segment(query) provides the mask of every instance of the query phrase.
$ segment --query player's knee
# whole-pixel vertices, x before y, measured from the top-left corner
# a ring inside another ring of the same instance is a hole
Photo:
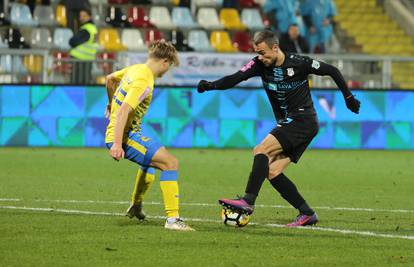
[[[278,168],[273,168],[275,169],[269,169],[269,172],[268,179],[271,180],[275,178],[281,174],[282,173],[282,169]]]
[[[165,170],[178,170],[179,166],[179,162],[177,158],[171,155],[172,156],[168,157],[167,162],[165,164]]]

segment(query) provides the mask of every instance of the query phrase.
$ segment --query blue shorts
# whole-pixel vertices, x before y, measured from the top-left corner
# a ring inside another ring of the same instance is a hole
[[[138,164],[142,166],[150,166],[150,164],[154,155],[162,146],[158,141],[142,135],[141,133],[131,131],[128,133],[128,137],[123,143],[123,147],[125,154],[125,158]],[[112,147],[113,143],[106,143],[107,148],[109,149]]]

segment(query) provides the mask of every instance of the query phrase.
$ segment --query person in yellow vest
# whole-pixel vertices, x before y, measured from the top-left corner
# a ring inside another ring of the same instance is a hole
[[[98,48],[96,41],[97,29],[91,18],[91,11],[87,9],[82,9],[79,14],[79,18],[81,25],[78,32],[69,40],[69,44],[72,48],[70,52],[71,57],[75,60],[72,66],[72,70],[71,81],[74,84],[85,84],[90,83],[91,79],[91,75],[92,63],[91,61],[95,60]]]

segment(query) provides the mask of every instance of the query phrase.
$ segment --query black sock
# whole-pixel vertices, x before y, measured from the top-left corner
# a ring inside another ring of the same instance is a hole
[[[280,194],[284,199],[294,207],[299,210],[300,213],[310,216],[314,214],[314,210],[309,207],[309,206],[300,194],[297,189],[294,183],[287,177],[282,173],[269,181],[272,185]]]
[[[264,154],[256,154],[254,158],[252,169],[248,181],[245,192],[245,196],[243,197],[249,205],[254,205],[256,199],[260,190],[264,180],[268,177],[269,167],[269,161],[268,157]]]

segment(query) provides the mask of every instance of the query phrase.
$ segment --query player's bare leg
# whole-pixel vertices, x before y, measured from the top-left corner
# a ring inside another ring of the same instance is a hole
[[[283,174],[284,170],[288,167],[291,161],[290,158],[283,154],[280,154],[275,157],[269,166],[269,174],[268,178],[273,187],[278,191],[283,198],[295,208],[299,210],[299,214],[293,222],[286,225],[289,227],[303,226],[316,224],[318,220],[317,214],[311,209],[298,191],[298,190],[294,183],[287,177]]]
[[[183,222],[183,221],[179,216],[179,200],[178,177],[178,173],[179,163],[176,157],[169,153],[165,147],[161,147],[154,155],[151,162],[151,166],[153,166],[161,170],[160,185],[163,196],[165,208],[167,219],[164,227],[170,230],[193,231],[195,230]]]
[[[235,199],[220,199],[219,202],[222,205],[226,207],[237,211],[249,214],[253,213],[255,201],[257,197],[264,180],[268,177],[269,171],[269,164],[271,159],[282,153],[283,149],[281,145],[277,139],[272,135],[268,134],[259,145],[256,146],[253,151],[254,159],[251,173],[250,174],[246,188],[244,197]]]

